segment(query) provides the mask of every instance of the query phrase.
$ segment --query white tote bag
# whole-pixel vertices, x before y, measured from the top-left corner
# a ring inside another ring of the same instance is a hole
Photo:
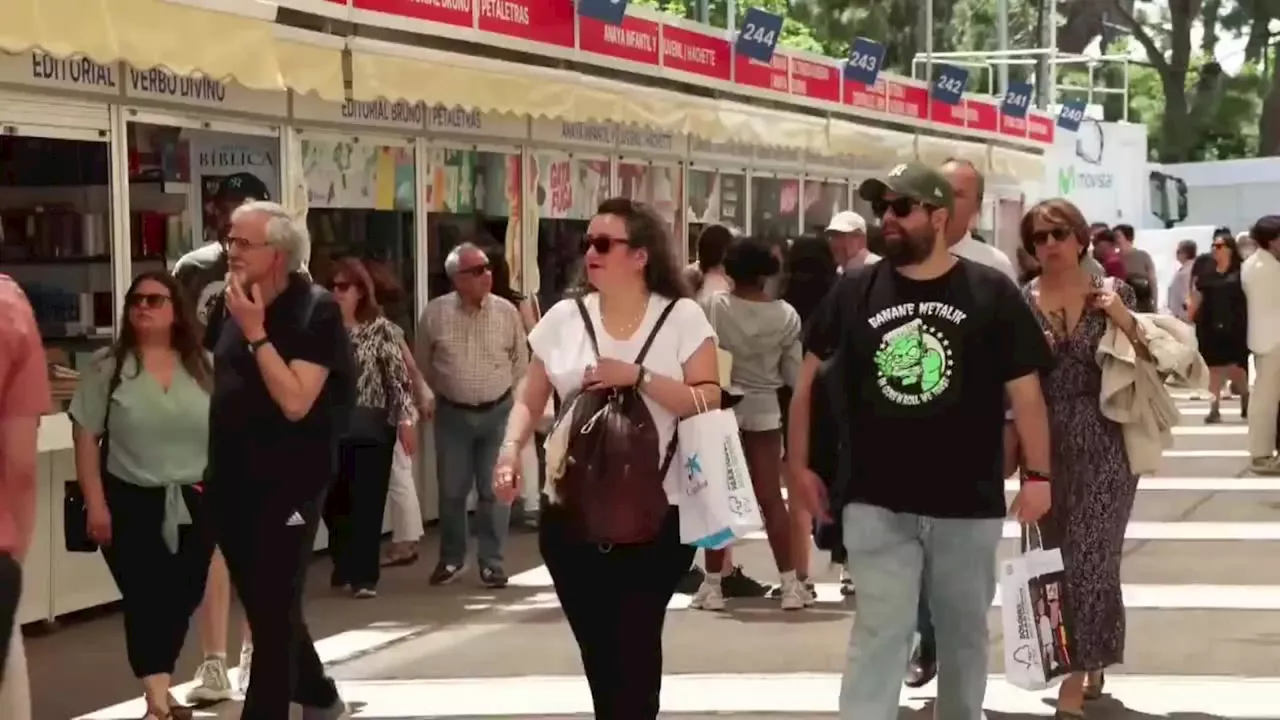
[[[1071,663],[1069,630],[1063,606],[1064,565],[1060,549],[1043,550],[1038,527],[1032,525],[1024,529],[1026,550],[1021,554],[1002,562],[1000,570],[1001,609],[1004,640],[1004,662],[1007,681],[1014,686],[1031,691],[1044,690],[1056,684],[1066,674]]]
[[[704,398],[696,391],[693,396],[703,411],[680,422],[677,429],[679,443],[680,481],[681,492],[679,502],[681,541],[685,544],[705,549],[721,549],[763,527],[740,438],[736,417],[732,411],[706,409]]]

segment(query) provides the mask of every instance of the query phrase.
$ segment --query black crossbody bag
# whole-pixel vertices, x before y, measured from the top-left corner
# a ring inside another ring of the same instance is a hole
[[[88,535],[87,516],[87,507],[83,491],[78,481],[65,482],[63,507],[65,548],[68,552],[81,553],[92,553],[99,551],[99,545]],[[123,358],[117,358],[108,386],[103,422],[103,431],[99,437],[99,452],[100,472],[105,478],[108,457],[109,437],[109,421],[113,396],[120,384]]]

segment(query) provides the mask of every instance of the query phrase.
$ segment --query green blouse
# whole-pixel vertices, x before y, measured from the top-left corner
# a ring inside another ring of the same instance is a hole
[[[125,358],[119,386],[111,398],[106,472],[132,485],[166,489],[165,519],[161,530],[171,552],[177,552],[179,527],[192,521],[182,496],[181,487],[199,482],[203,477],[207,462],[209,395],[179,363],[167,392],[153,375],[139,368],[137,360],[131,354]],[[109,350],[97,353],[81,376],[68,412],[76,423],[93,434],[101,435],[106,414],[108,386],[115,363]]]

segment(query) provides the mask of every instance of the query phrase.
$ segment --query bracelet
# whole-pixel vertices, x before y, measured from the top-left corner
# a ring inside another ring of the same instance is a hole
[[[1043,482],[1047,483],[1050,482],[1050,478],[1048,474],[1036,471],[1025,471],[1023,475],[1024,482]]]

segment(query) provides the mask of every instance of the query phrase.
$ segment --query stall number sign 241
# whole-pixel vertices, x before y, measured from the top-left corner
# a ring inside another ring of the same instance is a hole
[[[737,53],[760,62],[767,63],[771,61],[782,29],[783,17],[772,14],[758,8],[749,8],[745,16],[735,47]]]

